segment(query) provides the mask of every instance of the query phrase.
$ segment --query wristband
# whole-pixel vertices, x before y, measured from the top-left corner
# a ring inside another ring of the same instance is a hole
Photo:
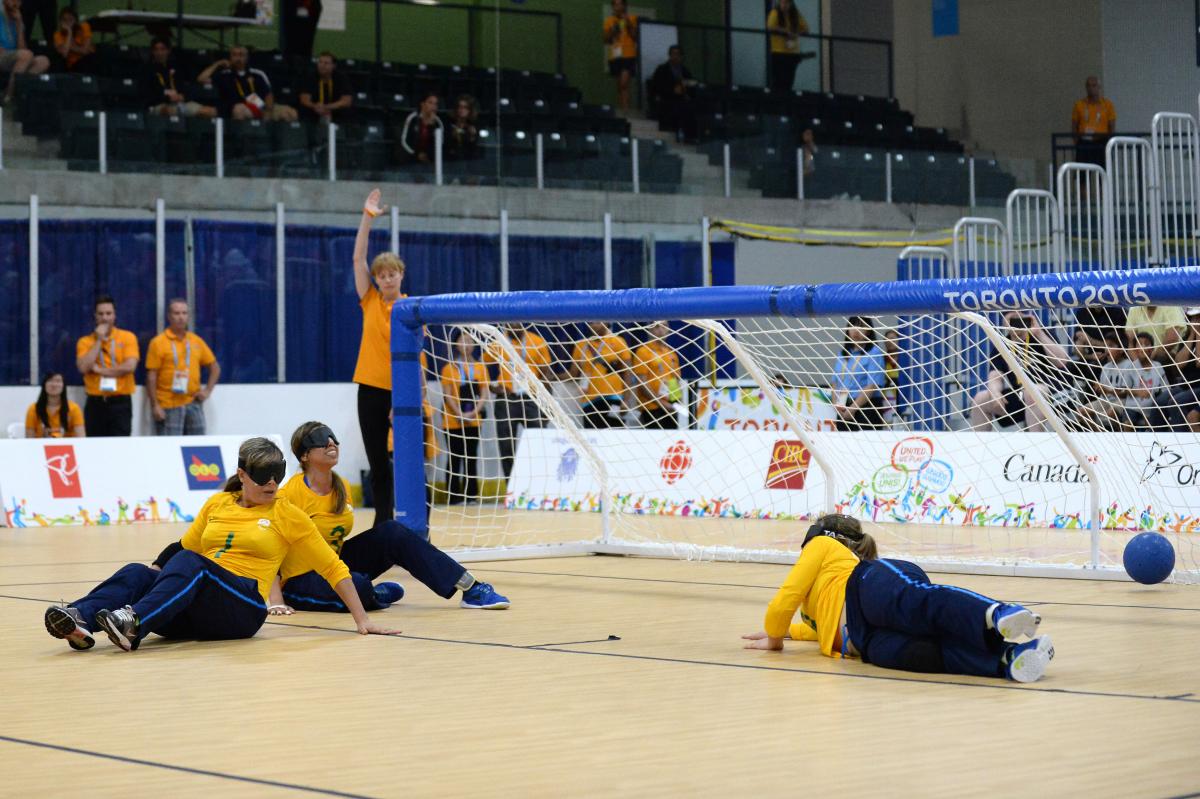
[[[378,217],[382,213],[378,211],[373,211],[365,206],[362,211],[372,218]]]

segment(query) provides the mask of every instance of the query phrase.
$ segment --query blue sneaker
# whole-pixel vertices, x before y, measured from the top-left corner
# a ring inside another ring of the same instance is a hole
[[[481,609],[507,609],[510,605],[509,600],[496,592],[490,584],[482,582],[477,582],[464,593],[460,604],[462,608]]]
[[[383,605],[390,605],[398,602],[404,597],[404,589],[401,584],[394,582],[382,582],[372,586],[376,600]]]
[[[1024,683],[1034,682],[1042,677],[1049,662],[1053,659],[1055,652],[1051,639],[1047,634],[1025,643],[1012,646],[1007,652],[1006,676],[1013,681]]]
[[[1023,638],[1035,636],[1041,619],[1039,615],[1019,605],[1001,603],[993,611],[993,626],[997,632],[1004,640],[1012,642]]]

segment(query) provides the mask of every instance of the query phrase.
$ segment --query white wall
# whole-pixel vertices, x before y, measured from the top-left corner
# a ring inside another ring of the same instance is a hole
[[[341,463],[338,470],[349,483],[360,484],[360,470],[368,469],[357,418],[357,386],[353,384],[256,384],[218,385],[205,407],[208,434],[245,436],[278,434],[287,447],[292,431],[303,422],[316,419],[329,424],[341,442]],[[6,427],[10,422],[23,422],[28,406],[36,400],[38,389],[27,387],[0,387],[0,419]],[[151,435],[153,427],[143,387],[139,386],[134,399],[133,435]],[[82,407],[86,399],[82,387],[68,387],[68,396]],[[289,474],[299,466],[288,451]]]
[[[1118,129],[1125,131],[1150,131],[1153,114],[1162,111],[1197,113],[1197,93],[1200,88],[1200,70],[1197,66],[1194,0],[1102,0],[1103,80],[1105,93],[1114,103],[1118,116]]]

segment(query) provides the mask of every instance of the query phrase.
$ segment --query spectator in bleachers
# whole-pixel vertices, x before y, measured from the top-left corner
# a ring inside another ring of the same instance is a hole
[[[25,425],[25,438],[34,438],[85,437],[84,414],[77,404],[68,400],[65,393],[65,381],[62,373],[52,372],[43,377],[38,398],[27,410]]]
[[[196,334],[188,330],[189,308],[187,300],[176,298],[168,303],[167,330],[150,340],[146,360],[146,391],[150,402],[156,435],[204,435],[206,428],[203,404],[210,396],[220,377],[220,365],[206,342]],[[207,384],[200,386],[201,368],[208,368]]]
[[[224,118],[238,120],[262,119],[268,121],[293,122],[299,119],[296,110],[290,106],[275,103],[270,82],[265,73],[258,69],[248,67],[248,50],[244,45],[236,44],[230,47],[228,58],[218,60],[201,72],[197,80],[203,84],[211,83],[216,87],[219,97],[219,114]]]
[[[134,371],[140,358],[139,342],[133,333],[116,327],[115,301],[110,295],[99,295],[94,304],[95,328],[93,332],[78,339],[76,346],[76,364],[83,377],[88,398],[85,407],[85,424],[87,436],[130,436],[132,428],[132,396],[135,391]]]
[[[1108,98],[1102,97],[1099,78],[1090,75],[1085,82],[1086,96],[1076,101],[1072,111],[1072,131],[1076,142],[1076,162],[1104,165],[1105,146],[1109,137],[1115,132],[1116,114],[1114,105]]]
[[[878,429],[886,426],[883,416],[885,398],[882,389],[886,386],[885,359],[884,352],[877,342],[873,322],[869,317],[853,316],[848,319],[841,350],[836,361],[831,384],[834,408],[838,416],[836,424],[838,430]]]
[[[42,36],[47,42],[51,41],[55,30],[55,22],[57,10],[56,0],[22,0],[20,4],[21,14],[24,21],[24,30],[26,41],[31,42],[35,41],[33,33],[34,22],[40,21],[42,28]]]
[[[477,111],[475,99],[469,93],[458,96],[453,117],[448,128],[445,145],[447,158],[453,160],[469,160],[479,157],[479,135],[477,125]]]
[[[657,321],[649,329],[650,339],[635,351],[633,371],[638,380],[635,387],[641,426],[648,429],[673,430],[679,427],[674,405],[682,400],[681,376],[678,355],[666,340],[671,331],[665,321]]]
[[[56,71],[90,74],[95,72],[97,65],[90,23],[80,21],[73,6],[64,6],[59,14],[59,24],[53,35],[53,43],[55,54],[53,60]]]
[[[485,349],[482,361],[493,371],[489,376],[489,383],[495,394],[492,410],[502,468],[506,479],[510,475],[521,428],[539,428],[543,426],[542,415],[536,403],[506,364],[511,363],[505,356],[500,345],[494,342]],[[521,323],[507,323],[504,328],[507,339],[523,361],[544,384],[554,380],[551,352],[544,338]]]
[[[409,114],[405,121],[400,138],[403,150],[409,159],[422,163],[433,163],[435,159],[436,139],[435,131],[444,127],[438,114],[439,98],[435,92],[428,92],[421,100],[418,110]]]
[[[1075,314],[1075,320],[1078,328],[1083,330],[1093,343],[1103,342],[1112,331],[1120,331],[1125,327],[1127,319],[1127,313],[1124,308],[1111,306],[1092,306],[1079,309]]]
[[[818,148],[815,142],[814,134],[812,128],[806,128],[801,135],[801,148],[803,152],[803,164],[804,176],[807,178],[812,176],[816,170],[815,156],[818,152]]]
[[[1159,393],[1168,386],[1163,366],[1151,358],[1154,347],[1153,337],[1147,333],[1139,333],[1133,338],[1125,359],[1117,366],[1120,375],[1119,394],[1124,402],[1123,412],[1112,403],[1107,406],[1110,414],[1122,429],[1144,430],[1162,428],[1164,424],[1163,415],[1159,408]]]
[[[624,338],[611,332],[607,324],[602,322],[592,322],[588,324],[591,336],[577,343],[573,350],[567,375],[580,382],[580,404],[585,427],[594,429],[624,427],[623,413],[630,405],[628,377],[632,363],[632,354]]]
[[[1174,353],[1189,327],[1182,306],[1158,306],[1150,305],[1132,307],[1126,316],[1125,331],[1131,345],[1137,336],[1144,333],[1151,337],[1153,343],[1152,358],[1161,364],[1173,363]]]
[[[9,72],[9,77],[3,97],[3,104],[7,105],[13,98],[17,75],[27,73],[35,75],[46,72],[49,67],[49,61],[45,56],[35,55],[28,47],[20,6],[20,0],[3,0],[3,8],[0,14],[0,73]]]
[[[660,130],[668,131],[676,136],[677,141],[694,141],[697,133],[697,121],[695,105],[689,90],[697,84],[692,75],[683,63],[683,54],[680,46],[676,44],[669,48],[668,61],[658,66],[651,79],[651,87],[658,116]]]
[[[311,58],[316,32],[323,7],[321,0],[282,0],[280,14],[283,37],[283,49],[285,53],[301,57],[306,60]]]
[[[321,53],[317,61],[316,69],[303,86],[299,95],[299,105],[316,120],[324,124],[340,122],[344,111],[352,106],[353,99],[350,84],[345,75],[338,71],[335,55],[327,51]]]
[[[1185,313],[1188,323],[1187,331],[1174,355],[1174,362],[1168,371],[1171,382],[1171,395],[1166,415],[1172,429],[1200,432],[1200,307],[1190,307]]]
[[[767,29],[770,35],[770,67],[769,86],[773,91],[790,92],[794,85],[796,69],[802,60],[812,57],[813,53],[801,53],[799,35],[810,33],[808,24],[796,7],[793,0],[776,0],[767,18]]]
[[[171,46],[165,38],[157,37],[152,42],[150,50],[151,60],[146,70],[143,82],[143,89],[149,114],[167,116],[216,118],[218,109],[188,99],[184,91],[189,88],[185,77],[180,75],[171,58]]]
[[[988,430],[994,422],[1003,427],[1014,425],[1023,419],[1027,430],[1040,430],[1045,420],[1039,408],[1022,388],[1020,378],[998,351],[993,349],[989,364],[989,371],[986,386],[973,396],[969,420],[973,430]],[[1010,312],[1005,315],[1005,330],[1008,346],[1027,373],[1040,385],[1054,390],[1064,388],[1055,383],[1053,376],[1064,372],[1070,359],[1064,347],[1052,338],[1039,323],[1033,314]]]
[[[639,19],[634,15],[628,14],[626,0],[612,0],[612,14],[604,20],[603,39],[606,46],[606,54],[609,72],[616,80],[618,106],[622,114],[628,113],[630,104],[630,85],[637,72],[638,53],[637,48]]]
[[[489,385],[486,367],[475,358],[475,342],[466,330],[459,329],[454,338],[455,351],[452,360],[444,365],[440,374],[443,393],[443,417],[449,453],[449,476],[447,488],[450,505],[480,500],[477,465],[481,418],[489,396]]]

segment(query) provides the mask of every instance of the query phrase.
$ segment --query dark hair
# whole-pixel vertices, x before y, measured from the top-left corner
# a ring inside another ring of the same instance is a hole
[[[1154,342],[1153,336],[1147,332],[1140,332],[1136,334],[1135,338],[1140,345],[1144,346],[1153,346]]]
[[[328,427],[323,422],[315,421],[309,421],[300,425],[293,433],[290,440],[291,450],[299,463],[302,472],[307,473],[307,465],[303,457],[308,452],[303,447],[302,442],[309,433],[320,427]],[[333,471],[333,489],[336,512],[339,512],[346,507],[347,497],[344,483],[337,473]]]
[[[825,535],[833,538],[848,548],[862,560],[878,560],[878,551],[876,543],[872,536],[862,530],[861,523],[855,518],[845,514],[834,513],[821,515],[810,528],[804,542],[805,545],[814,537]]]
[[[95,299],[93,309],[94,311],[100,304],[109,304],[113,305],[115,310],[115,300],[110,294],[98,294]]]
[[[337,58],[332,52],[328,50],[324,50],[318,54],[318,58],[323,57],[328,57],[333,60],[336,65],[337,61]]]
[[[682,55],[682,47],[677,43],[669,46],[668,51],[668,57],[673,51],[678,50]]]
[[[79,18],[78,11],[71,5],[66,5],[61,8],[58,15],[60,21],[64,15],[69,14],[75,18],[77,22]]]
[[[256,437],[245,440],[239,448],[238,457],[239,463],[244,463],[246,468],[252,468],[256,466],[285,462],[282,451],[269,439],[262,437]],[[222,491],[233,493],[241,491],[243,487],[241,478],[235,473],[229,477]]]
[[[433,97],[440,100],[440,94],[436,91],[430,90],[421,93],[420,98],[420,104],[422,104],[426,101],[431,97]]]
[[[478,111],[475,98],[470,94],[465,93],[459,95],[456,100],[456,109],[458,104],[466,103],[470,110],[468,119],[473,122],[476,120]]]
[[[46,385],[52,378],[57,377],[64,378],[64,390],[60,400],[61,404],[58,413],[59,422],[64,422],[64,429],[69,422],[68,405],[65,392],[65,378],[61,372],[48,372],[43,377],[40,384],[41,389],[35,404],[35,414],[45,429],[49,431],[50,425],[47,407],[48,403],[48,394],[46,390]]]
[[[796,5],[795,0],[791,0],[789,11],[785,15],[780,6],[780,2],[776,1],[776,8],[785,19],[783,21],[785,27],[792,32],[798,33],[800,28],[801,16]]]
[[[150,43],[150,47],[152,48],[157,45],[161,44],[169,49],[172,47],[170,40],[166,37],[160,36],[155,36]]]
[[[869,350],[871,346],[878,345],[877,335],[872,318],[865,316],[850,316],[847,320],[842,346],[840,354],[847,355],[855,349]],[[864,346],[852,341],[849,335],[849,330],[854,327],[865,328],[870,331],[867,341],[868,346]]]

